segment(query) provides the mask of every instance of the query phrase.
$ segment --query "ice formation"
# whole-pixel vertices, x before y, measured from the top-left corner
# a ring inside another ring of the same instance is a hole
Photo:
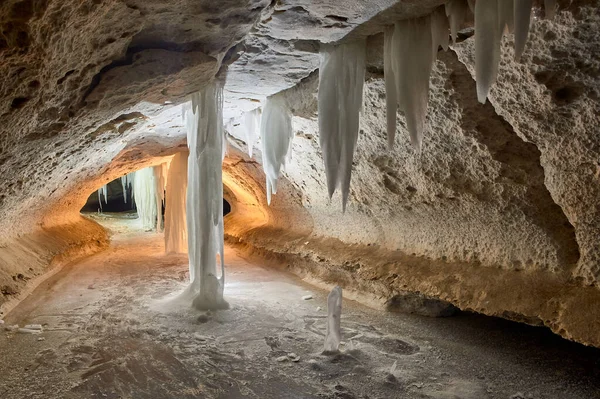
[[[98,196],[100,211],[102,211],[102,197],[104,197],[104,200],[107,205],[107,185],[104,185],[98,189]]]
[[[130,173],[120,177],[120,179],[122,187],[123,192],[124,202],[127,203],[127,197],[128,189],[130,193],[131,192],[133,183],[134,173]]]
[[[432,36],[431,16],[427,16],[422,18],[399,21],[395,24],[393,34],[386,30],[386,35],[384,51],[389,54],[384,54],[384,66],[386,75],[390,70],[395,82],[395,90],[387,104],[388,126],[388,143],[391,144],[393,132],[390,136],[390,130],[395,131],[395,120],[392,129],[390,125],[398,107],[404,112],[408,129],[413,146],[420,152],[427,109],[429,89],[429,81],[433,60],[433,49],[434,43]],[[392,84],[386,77],[386,87]],[[395,105],[393,101],[395,95],[397,100]]]
[[[153,170],[155,187],[155,200],[157,212],[157,217],[156,228],[157,232],[162,231],[163,227],[163,223],[162,210],[164,204],[165,198],[165,193],[167,177],[167,163],[162,164],[153,166]]]
[[[342,193],[342,206],[345,211],[350,184],[353,157],[358,138],[360,115],[363,99],[363,86],[365,78],[366,52],[366,41],[362,41],[335,46],[329,45],[321,45],[321,60],[319,72],[318,110],[319,128],[319,137],[325,165],[328,193],[331,198],[336,189],[340,186]]]
[[[449,45],[449,22],[447,16],[446,16],[444,7],[438,7],[432,12],[431,17],[432,45],[432,58],[434,61],[437,57],[437,53],[440,46],[447,52]]]
[[[190,277],[191,283],[185,294],[191,296],[193,306],[200,310],[223,308],[228,306],[223,298],[224,276],[224,264],[223,199],[222,169],[224,133],[222,113],[223,101],[223,84],[217,80],[207,86],[200,92],[192,95],[191,102],[187,107],[185,115],[189,152],[188,163],[188,180],[186,204],[188,241],[188,253],[190,265]],[[221,278],[217,278],[217,258],[220,265]]]
[[[136,205],[138,216],[142,224],[143,230],[152,230],[156,227],[157,217],[156,194],[156,188],[153,167],[149,167],[136,171],[133,183],[133,197]]]
[[[466,17],[469,5],[466,0],[450,0],[445,4],[445,8],[446,14],[449,20],[449,24],[452,38],[453,42],[456,43],[458,31],[461,25],[464,21]]]
[[[514,36],[515,56],[515,60],[519,61],[524,50],[529,31],[531,15],[532,0],[516,0],[514,3]]]
[[[477,93],[478,101],[483,104],[486,102],[487,96],[491,87],[496,80],[500,55],[500,48],[503,26],[500,28],[499,12],[497,0],[482,0],[475,3],[475,59],[476,81]]]
[[[386,94],[386,102],[387,132],[388,148],[391,149],[395,140],[396,124],[396,120],[398,104],[396,89],[396,79],[394,73],[394,69],[392,66],[392,50],[394,30],[394,26],[390,26],[385,29],[384,36],[384,74]]]
[[[291,117],[292,117],[291,111],[283,97],[276,95],[267,98],[264,108],[261,123],[262,161],[266,179],[267,201],[269,205],[271,201],[271,195],[276,193],[277,189],[277,183],[281,169],[285,166],[287,159],[291,158],[291,150],[293,134]]]
[[[249,157],[252,157],[254,144],[255,144],[258,134],[257,130],[259,129],[260,125],[260,109],[256,107],[256,109],[249,111],[244,114],[244,128],[246,141],[248,152]]]
[[[327,326],[327,333],[325,338],[324,351],[326,353],[333,353],[338,352],[341,339],[341,324],[342,302],[342,288],[336,285],[332,290],[328,296],[327,303],[328,307]]]
[[[187,253],[186,203],[187,176],[188,151],[175,154],[169,166],[166,186],[165,217],[164,236],[166,253]]]

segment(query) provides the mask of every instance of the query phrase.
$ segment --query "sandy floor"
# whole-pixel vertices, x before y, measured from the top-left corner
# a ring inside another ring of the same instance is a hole
[[[378,312],[345,300],[342,324],[344,340],[343,353],[329,358],[320,354],[325,333],[326,293],[313,288],[292,276],[245,261],[231,249],[226,250],[227,282],[225,293],[232,309],[208,315],[166,302],[164,298],[184,289],[187,276],[186,256],[164,256],[161,235],[136,231],[135,220],[103,219],[114,233],[111,249],[68,266],[39,287],[7,317],[5,325],[39,323],[45,327],[40,335],[0,332],[0,398],[408,398],[469,399],[498,398],[600,398],[600,351],[562,340],[543,329],[533,328],[502,320],[465,314],[444,320]],[[301,300],[306,294],[313,294],[313,300]]]

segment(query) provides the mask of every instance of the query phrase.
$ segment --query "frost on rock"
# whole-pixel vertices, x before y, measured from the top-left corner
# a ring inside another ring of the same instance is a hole
[[[244,114],[244,129],[247,148],[249,157],[252,157],[254,144],[255,145],[258,134],[258,130],[260,126],[260,109],[256,107],[256,109],[249,111]]]
[[[165,206],[165,222],[164,231],[165,249],[166,253],[187,253],[186,203],[187,176],[188,151],[175,154],[170,163],[167,176]]]
[[[327,325],[327,333],[325,338],[324,351],[326,353],[334,353],[338,352],[341,339],[341,324],[342,302],[342,288],[338,286],[335,286],[328,296],[327,303],[328,308]]]
[[[149,167],[136,171],[133,184],[133,196],[139,218],[142,224],[143,229],[147,231],[152,230],[156,227],[157,217],[156,194],[156,188],[153,167]]]
[[[157,213],[157,219],[156,228],[157,232],[161,232],[163,228],[162,208],[164,204],[165,198],[165,193],[167,177],[167,165],[168,164],[164,163],[159,165],[153,166],[153,170],[155,187],[155,198]]]
[[[530,26],[532,0],[516,0],[514,3],[514,36],[515,56],[515,60],[519,61],[524,50],[528,35]]]
[[[412,144],[419,152],[421,147],[429,93],[429,81],[433,60],[433,42],[430,16],[420,18],[400,21],[395,24],[391,42],[384,50],[388,50],[389,54],[383,57],[389,57],[389,61],[396,86],[396,93],[398,106],[404,113]],[[396,105],[388,103],[388,124],[392,114],[395,115]]]
[[[292,125],[292,114],[284,98],[278,95],[274,95],[267,98],[264,108],[261,123],[262,161],[266,179],[267,202],[270,204],[272,194],[276,194],[277,188],[277,183],[281,169],[285,166],[287,159],[291,158],[291,150],[293,134]]]
[[[200,310],[227,308],[228,304],[223,300],[224,274],[223,189],[222,178],[222,169],[224,133],[222,113],[223,101],[223,91],[222,82],[215,80],[200,92],[193,94],[185,114],[189,152],[188,163],[188,180],[186,204],[188,240],[188,254],[190,265],[190,285],[184,294],[191,297],[192,305]],[[221,277],[217,278],[217,262],[220,266]]]
[[[445,8],[446,14],[449,20],[449,23],[452,39],[455,44],[456,42],[458,31],[461,25],[464,21],[466,17],[469,6],[466,0],[450,0],[445,4]]]
[[[345,211],[349,191],[353,157],[358,138],[360,116],[363,100],[363,88],[365,77],[366,53],[366,41],[362,41],[335,46],[331,45],[321,45],[321,61],[319,71],[318,112],[320,145],[322,150],[327,181],[328,193],[331,198],[337,187],[341,188],[342,194],[342,206]]]

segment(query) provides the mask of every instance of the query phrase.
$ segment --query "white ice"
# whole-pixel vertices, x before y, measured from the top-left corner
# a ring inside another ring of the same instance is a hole
[[[223,197],[222,168],[224,133],[222,112],[223,102],[223,91],[222,82],[215,80],[198,93],[193,94],[185,115],[189,150],[188,165],[188,180],[186,204],[188,239],[188,254],[190,265],[190,285],[184,294],[192,299],[192,305],[200,310],[223,308],[228,306],[223,298],[224,276],[224,266]],[[217,261],[220,265],[221,278],[217,278]]]
[[[291,157],[291,150],[293,134],[292,125],[291,112],[284,98],[276,94],[267,98],[263,111],[261,125],[262,163],[266,178],[267,203],[270,204],[272,194],[276,194],[279,175],[282,169],[285,165],[287,159]]]
[[[166,253],[187,253],[187,247],[186,205],[187,178],[188,151],[176,153],[169,164],[168,175],[166,187],[165,210],[165,222],[164,231],[165,249]]]
[[[390,26],[385,29],[384,36],[384,72],[386,95],[387,134],[388,146],[390,150],[393,146],[395,139],[397,116],[398,101],[396,89],[396,80],[392,60],[392,50],[394,30],[395,30],[394,26]]]
[[[133,198],[136,205],[138,216],[144,230],[152,230],[156,227],[157,217],[156,194],[156,188],[153,167],[148,167],[143,169],[136,171],[133,183]]]
[[[365,77],[366,53],[366,41],[361,41],[336,46],[330,45],[321,45],[321,61],[319,71],[318,109],[319,129],[319,136],[324,162],[329,196],[331,197],[337,188],[341,188],[342,194],[342,206],[345,211],[349,192],[353,157],[358,138],[360,115],[363,99],[363,88]]]
[[[155,200],[157,212],[157,219],[156,228],[157,232],[161,232],[163,228],[162,208],[164,204],[165,197],[165,193],[167,178],[167,172],[168,168],[166,163],[161,163],[163,164],[153,166],[153,170],[155,187]]]
[[[440,46],[447,52],[449,45],[449,22],[447,17],[445,11],[444,7],[440,6],[433,11],[431,15],[432,46],[432,58],[434,62],[437,57],[437,53]]]
[[[515,56],[515,60],[519,61],[524,50],[529,31],[531,15],[532,0],[514,0],[514,36]]]
[[[327,305],[328,305],[327,328],[327,333],[325,338],[324,351],[327,353],[333,353],[338,351],[341,340],[341,324],[342,302],[342,288],[336,285],[332,290],[328,296]]]
[[[258,134],[258,130],[260,126],[260,109],[256,107],[256,109],[249,111],[244,114],[244,129],[247,148],[249,157],[252,157],[253,153],[253,147],[256,142]]]
[[[456,44],[458,31],[460,28],[466,17],[469,6],[467,0],[449,0],[445,5],[445,9],[449,22],[452,39]]]
[[[500,44],[504,27],[500,25],[499,15],[498,0],[481,0],[476,2],[475,7],[475,64],[477,93],[478,101],[483,104],[485,103],[491,87],[496,81],[500,56]]]

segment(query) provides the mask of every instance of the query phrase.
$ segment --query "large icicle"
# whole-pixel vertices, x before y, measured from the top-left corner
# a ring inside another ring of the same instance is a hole
[[[515,60],[519,61],[523,53],[529,32],[531,15],[532,0],[514,0],[514,32]]]
[[[392,44],[392,63],[396,80],[399,108],[404,111],[408,130],[413,145],[419,152],[422,144],[423,132],[427,109],[429,90],[429,80],[433,61],[432,54],[432,38],[430,16],[417,19],[404,20],[396,23]]]
[[[244,125],[245,135],[248,152],[249,157],[252,157],[253,152],[253,148],[257,138],[257,131],[260,126],[260,109],[256,107],[256,109],[249,111],[244,114]]]
[[[327,323],[327,331],[325,339],[324,348],[324,353],[334,353],[338,352],[341,339],[341,324],[342,302],[342,288],[336,285],[332,290],[328,296],[327,303],[328,310]]]
[[[272,194],[276,194],[277,188],[277,183],[281,169],[285,166],[287,160],[291,155],[291,150],[293,134],[291,118],[291,112],[283,97],[276,95],[267,98],[264,108],[261,123],[261,134],[262,156],[263,169],[266,176],[267,203],[270,204]]]
[[[127,203],[127,194],[129,189],[129,192],[132,192],[133,180],[135,173],[133,172],[134,173],[130,173],[123,176],[122,175],[120,179],[122,186],[123,192],[124,202]]]
[[[395,139],[397,115],[398,101],[396,89],[396,80],[392,60],[392,51],[394,30],[394,26],[390,26],[385,29],[384,36],[384,72],[386,95],[387,134],[388,146],[390,150],[393,146]]]
[[[449,45],[449,22],[447,17],[445,13],[444,7],[440,6],[433,11],[431,15],[432,46],[432,59],[435,61],[439,47],[440,45],[447,52]]]
[[[165,249],[166,253],[187,253],[186,203],[187,177],[188,151],[177,153],[172,159],[168,171],[168,175],[166,187],[165,210],[165,222],[164,231]]]
[[[155,187],[155,198],[157,213],[157,219],[156,228],[157,232],[161,232],[163,228],[162,208],[164,204],[165,194],[166,178],[167,180],[166,171],[166,163],[161,164],[153,166],[153,170]]]
[[[200,92],[192,95],[192,103],[186,114],[189,154],[188,162],[187,213],[188,245],[191,284],[186,292],[192,296],[192,305],[198,309],[213,309],[229,307],[223,298],[223,292],[225,273],[224,266],[223,201],[222,170],[224,132],[222,115],[223,99],[222,83],[217,80],[208,85]],[[217,278],[217,255],[219,259],[221,276]]]
[[[466,17],[469,6],[466,0],[449,0],[445,5],[445,9],[447,17],[448,15],[452,39],[454,43],[456,43],[458,31],[461,25],[464,21]]]
[[[500,45],[502,34],[499,18],[498,0],[478,0],[475,4],[475,61],[477,93],[478,101],[483,104],[485,103],[491,86],[495,83],[498,71],[498,66],[500,59]]]
[[[359,130],[360,112],[363,100],[363,87],[365,76],[366,54],[366,41],[362,40],[357,42],[335,46],[329,45],[321,45],[321,60],[319,72],[318,108],[319,136],[324,162],[329,196],[331,197],[336,189],[340,186],[342,193],[342,206],[345,211],[349,191],[353,157],[358,137]]]
[[[514,30],[514,0],[499,0],[498,3],[498,16],[500,37],[505,33],[505,27],[508,32],[512,33]],[[518,2],[520,0],[515,0]]]
[[[133,197],[136,205],[138,216],[145,231],[152,230],[156,227],[157,216],[156,197],[156,188],[153,170],[152,166],[136,171],[133,183]]]

